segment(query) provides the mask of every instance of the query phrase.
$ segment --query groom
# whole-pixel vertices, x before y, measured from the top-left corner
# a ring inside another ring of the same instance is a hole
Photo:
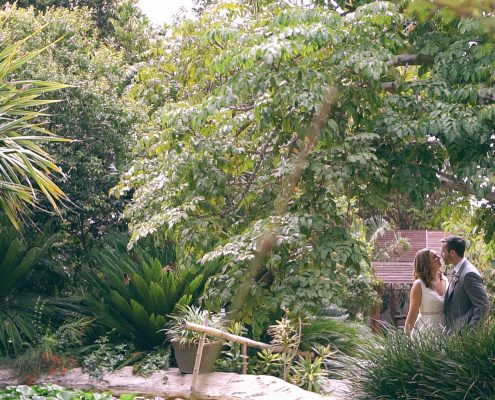
[[[450,281],[445,297],[445,304],[444,302],[447,329],[454,332],[458,332],[466,326],[471,327],[487,316],[489,308],[489,302],[480,273],[464,256],[466,241],[462,238],[458,236],[449,236],[441,241],[442,245],[441,255],[446,264],[451,264],[454,266],[453,275]]]

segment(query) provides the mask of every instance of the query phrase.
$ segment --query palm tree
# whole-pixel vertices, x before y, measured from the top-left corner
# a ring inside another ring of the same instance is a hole
[[[24,53],[20,50],[22,45],[29,37],[6,47],[0,51],[0,208],[18,230],[20,218],[32,207],[39,206],[39,202],[42,198],[46,198],[54,210],[58,211],[58,205],[60,201],[66,199],[66,195],[53,181],[51,176],[54,172],[63,175],[60,169],[48,152],[39,145],[43,142],[66,141],[68,139],[57,137],[43,128],[45,113],[43,107],[59,100],[52,100],[40,97],[46,93],[68,87],[66,85],[50,82],[32,80],[28,81],[12,81],[8,79],[13,72],[27,63],[47,48],[43,48],[29,53]]]

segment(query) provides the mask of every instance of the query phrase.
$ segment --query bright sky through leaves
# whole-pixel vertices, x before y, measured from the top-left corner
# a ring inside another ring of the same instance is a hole
[[[178,13],[181,7],[188,9],[192,8],[192,0],[139,0],[138,3],[139,8],[143,11],[154,25],[161,26],[164,22],[171,23],[174,15]]]

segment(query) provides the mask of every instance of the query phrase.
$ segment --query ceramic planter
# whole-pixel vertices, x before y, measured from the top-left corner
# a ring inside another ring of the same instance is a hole
[[[188,343],[182,344],[177,340],[173,340],[171,341],[179,371],[183,373],[193,373],[195,360],[199,344],[195,343]],[[215,361],[219,354],[223,344],[221,341],[215,341],[217,342],[206,343],[204,344],[201,362],[199,372],[201,374],[211,372]]]

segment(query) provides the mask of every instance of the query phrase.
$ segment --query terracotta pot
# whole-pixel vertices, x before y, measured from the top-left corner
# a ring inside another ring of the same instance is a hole
[[[185,373],[193,373],[195,360],[199,344],[193,343],[180,344],[178,340],[172,340],[171,342],[173,347],[176,361],[180,372]],[[223,343],[219,341],[215,341],[217,342],[205,343],[203,350],[199,372],[201,374],[211,372],[216,359],[220,353]]]

